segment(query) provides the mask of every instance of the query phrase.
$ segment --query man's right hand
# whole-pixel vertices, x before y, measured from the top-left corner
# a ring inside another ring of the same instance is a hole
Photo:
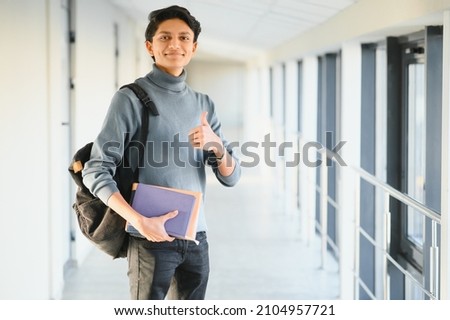
[[[177,209],[159,217],[147,218],[140,214],[132,208],[119,192],[114,192],[108,200],[108,206],[130,223],[138,230],[140,234],[150,241],[158,242],[167,241],[172,241],[175,239],[167,234],[164,224],[168,220],[174,218],[178,213]]]
[[[177,216],[179,211],[175,210],[168,213],[164,215],[157,217],[148,218],[143,216],[138,225],[134,227],[148,240],[154,242],[173,241],[175,238],[168,235],[165,229],[165,222]]]

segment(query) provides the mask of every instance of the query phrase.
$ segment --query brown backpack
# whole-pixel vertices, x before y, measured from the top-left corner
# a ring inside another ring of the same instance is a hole
[[[68,169],[73,179],[77,186],[77,189],[73,206],[81,232],[85,236],[98,248],[115,259],[126,257],[128,245],[128,234],[125,230],[125,225],[126,221],[118,214],[102,202],[99,198],[95,197],[83,183],[82,172],[84,165],[90,158],[93,142],[90,142],[76,152],[72,159]],[[138,165],[133,167],[130,160],[124,157],[117,169],[114,178],[123,197],[130,202],[131,192],[131,186],[134,182],[138,182],[139,169],[143,164],[143,155],[148,131],[149,111],[154,117],[159,115],[157,108],[147,94],[140,86],[135,83],[131,83],[120,87],[123,88],[127,87],[132,90],[140,100],[143,106],[142,111],[142,126],[139,133],[139,140],[134,143],[127,146],[128,150],[131,147],[138,149],[139,157]],[[124,152],[125,156],[130,153]]]

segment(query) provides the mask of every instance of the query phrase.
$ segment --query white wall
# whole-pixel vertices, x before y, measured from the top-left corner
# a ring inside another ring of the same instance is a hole
[[[236,62],[220,62],[196,60],[195,56],[187,68],[187,81],[193,89],[203,93],[208,94],[215,104],[216,110],[221,121],[226,138],[231,141],[235,141],[238,137],[236,131],[242,125],[243,111],[245,106],[246,82],[246,69],[245,64]]]
[[[74,130],[76,134],[74,138],[74,145],[76,149],[94,139],[100,129],[111,98],[115,90],[114,49],[114,9],[103,1],[78,0],[76,4],[76,24],[75,83],[76,105],[74,109]]]
[[[63,192],[68,189],[64,182],[63,149],[59,140],[66,130],[62,127],[64,103],[63,98],[64,92],[61,79],[63,75],[60,38],[51,31],[50,24],[58,27],[62,20],[63,12],[58,2],[24,1],[0,1],[0,14],[3,25],[9,28],[0,28],[2,43],[0,66],[2,76],[0,82],[1,93],[0,98],[1,121],[0,132],[2,179],[0,186],[1,210],[0,242],[4,259],[0,270],[0,299],[41,299],[57,297],[62,285],[62,263],[67,254],[67,247],[62,246],[60,236],[63,223],[62,213],[67,209],[60,200],[65,198]]]
[[[72,129],[67,124],[70,118],[69,105],[69,71],[67,1],[38,0],[0,1],[0,14],[4,28],[0,28],[2,42],[0,68],[2,75],[0,82],[0,121],[2,180],[0,187],[1,215],[0,238],[5,259],[0,268],[0,299],[57,299],[61,297],[64,284],[64,266],[71,257],[81,262],[92,246],[78,233],[76,251],[70,256],[70,220],[75,218],[71,205],[74,190],[67,169],[74,150],[95,138],[115,89],[114,82],[114,22],[119,25],[120,56],[118,65],[119,85],[132,81],[138,76],[145,74],[143,58],[137,64],[138,56],[143,56],[143,38],[140,42],[142,49],[137,49],[136,24],[108,2],[80,0],[76,2],[75,92],[75,98],[72,113]],[[70,130],[73,134],[73,150],[69,150]]]
[[[270,131],[270,84],[269,69],[265,63],[262,62],[257,65],[248,65],[246,73],[246,93],[244,96],[245,101],[243,113],[243,136],[246,141],[256,141],[260,142],[264,135]]]
[[[100,1],[78,0],[76,4],[75,85],[75,104],[72,112],[73,118],[73,152],[87,143],[95,139],[101,127],[112,97],[116,89],[116,70],[114,32],[114,24],[118,25],[119,50],[118,71],[118,86],[134,81],[138,77],[145,75],[150,69],[150,58],[145,52],[143,30],[140,40],[137,36],[136,23],[107,1]],[[92,247],[76,227],[76,259],[82,263]],[[147,63],[148,69],[144,70]]]

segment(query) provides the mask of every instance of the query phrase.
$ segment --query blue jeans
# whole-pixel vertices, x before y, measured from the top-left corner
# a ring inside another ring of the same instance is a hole
[[[177,299],[201,300],[205,298],[206,289],[209,275],[209,258],[207,237],[205,232],[198,232],[196,238],[199,242],[198,246],[192,241],[176,239],[172,242],[152,242],[145,239],[131,236],[128,251],[128,274],[130,286],[131,299],[165,299],[170,286],[176,284],[175,290]]]

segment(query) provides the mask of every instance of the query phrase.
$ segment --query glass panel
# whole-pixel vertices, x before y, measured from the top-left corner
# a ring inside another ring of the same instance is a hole
[[[411,280],[409,278],[405,277],[405,300],[421,300],[425,299],[425,295],[420,287],[415,283]],[[407,267],[407,268],[409,272],[413,275],[416,280],[423,285],[423,278],[419,272],[414,269],[410,266]]]
[[[410,64],[408,67],[408,138],[407,193],[412,197],[420,202],[424,203],[425,199],[425,170],[426,140],[425,83],[424,64]],[[409,240],[421,248],[424,241],[424,233],[425,217],[414,209],[408,208],[407,225],[407,236]]]

